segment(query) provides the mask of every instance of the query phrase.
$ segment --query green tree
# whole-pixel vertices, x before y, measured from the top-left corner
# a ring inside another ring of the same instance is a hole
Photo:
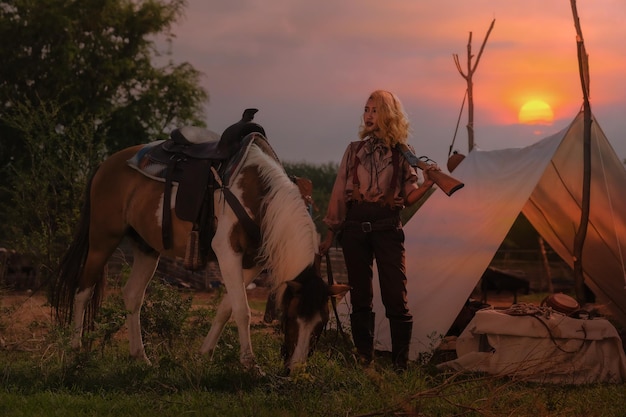
[[[161,67],[154,65],[154,57],[159,54],[155,41],[159,37],[172,39],[171,27],[183,13],[186,0],[37,0],[7,0],[0,5],[0,38],[4,40],[0,47],[1,62],[0,71],[0,167],[21,161],[26,149],[22,133],[6,123],[18,103],[55,103],[59,106],[58,125],[70,124],[76,117],[98,121],[93,137],[85,139],[100,142],[102,137],[108,150],[113,151],[138,143],[162,137],[166,128],[186,123],[202,124],[202,106],[209,94],[199,86],[200,73],[187,63],[175,64],[170,62]]]
[[[318,210],[314,210],[313,216],[317,229],[321,233],[325,233],[326,227],[322,220],[326,212],[337,172],[338,164],[330,162],[325,164],[317,165],[304,162],[284,162],[283,164],[287,173],[290,175],[306,178],[312,181],[313,185],[312,198]]]
[[[2,231],[13,248],[25,253],[34,254],[44,272],[52,268],[60,254],[65,248],[72,235],[73,229],[79,214],[79,209],[84,198],[83,193],[90,171],[103,157],[103,146],[84,139],[93,137],[94,124],[92,120],[77,118],[69,125],[60,127],[57,123],[60,111],[58,107],[27,103],[19,103],[14,107],[11,119],[6,120],[9,126],[21,132],[28,163],[23,164],[19,170],[9,165],[11,182],[1,188],[0,193],[11,196],[10,200],[0,202],[0,211],[7,220],[0,225]]]
[[[189,124],[202,125],[203,105],[209,95],[199,84],[201,74],[188,63],[174,64],[171,60],[159,67],[155,62],[159,55],[156,39],[172,39],[172,25],[182,16],[186,0],[8,0],[0,3],[0,36],[4,41],[0,46],[0,172],[4,179],[0,192],[0,242],[34,253],[44,266],[53,266],[68,241],[77,218],[86,181],[97,164],[112,152],[131,145],[163,138],[172,127]]]

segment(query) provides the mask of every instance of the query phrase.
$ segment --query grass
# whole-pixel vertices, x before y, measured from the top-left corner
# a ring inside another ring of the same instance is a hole
[[[68,347],[68,331],[49,325],[37,346],[15,344],[0,350],[0,415],[8,417],[27,416],[265,416],[582,416],[622,417],[626,414],[626,391],[624,385],[597,385],[581,386],[541,385],[482,375],[441,373],[429,364],[414,364],[403,374],[393,373],[387,357],[378,358],[375,368],[363,369],[357,363],[350,347],[333,328],[324,333],[306,367],[287,376],[284,372],[280,350],[281,337],[276,325],[255,325],[252,330],[253,344],[262,373],[239,366],[237,334],[234,325],[227,326],[212,361],[197,353],[213,313],[195,309],[183,315],[177,307],[186,304],[184,300],[171,308],[172,315],[185,319],[179,333],[165,332],[173,339],[163,342],[164,333],[154,329],[145,339],[152,366],[129,361],[126,339],[118,334],[104,343],[97,338],[91,351],[75,355]],[[10,316],[0,320],[5,325]],[[45,326],[38,320],[37,329]]]

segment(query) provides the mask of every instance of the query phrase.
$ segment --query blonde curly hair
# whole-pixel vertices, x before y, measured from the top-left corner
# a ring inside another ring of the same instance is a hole
[[[385,90],[376,90],[369,95],[368,100],[373,100],[376,110],[378,116],[377,121],[379,129],[376,136],[384,142],[387,146],[392,147],[398,143],[407,144],[410,128],[408,118],[404,110],[401,102],[395,94]],[[363,139],[370,135],[362,120],[359,129],[359,137]]]

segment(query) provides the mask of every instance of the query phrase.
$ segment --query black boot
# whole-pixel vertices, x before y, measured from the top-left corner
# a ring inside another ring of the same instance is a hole
[[[374,347],[374,337],[375,315],[372,311],[364,311],[362,312],[352,313],[350,317],[351,319],[351,328],[353,340],[358,354],[360,363],[364,365],[368,365],[373,361]]]
[[[399,371],[403,371],[407,369],[408,365],[408,359],[413,325],[412,321],[406,321],[390,320],[390,324],[392,347],[392,360],[394,368]]]

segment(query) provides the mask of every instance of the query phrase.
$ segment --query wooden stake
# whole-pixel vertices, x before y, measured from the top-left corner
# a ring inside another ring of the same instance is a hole
[[[458,71],[466,81],[467,85],[468,113],[468,122],[467,126],[468,134],[468,151],[471,152],[474,147],[474,117],[473,94],[473,84],[472,77],[476,69],[485,47],[486,43],[495,23],[495,19],[493,19],[482,44],[478,55],[476,58],[476,62],[472,66],[472,60],[473,56],[471,50],[472,32],[469,32],[469,38],[467,46],[467,73],[464,73],[461,67],[458,54],[453,54],[453,58]]]

